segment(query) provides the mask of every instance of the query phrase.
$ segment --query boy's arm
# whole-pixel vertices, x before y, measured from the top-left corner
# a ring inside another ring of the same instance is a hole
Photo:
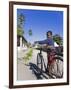
[[[47,44],[47,40],[43,40],[41,41],[37,41],[34,43],[43,44]]]

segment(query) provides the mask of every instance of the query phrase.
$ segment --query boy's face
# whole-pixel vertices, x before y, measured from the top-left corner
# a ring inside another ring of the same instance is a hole
[[[47,36],[47,38],[51,38],[52,37],[51,33],[48,33]]]

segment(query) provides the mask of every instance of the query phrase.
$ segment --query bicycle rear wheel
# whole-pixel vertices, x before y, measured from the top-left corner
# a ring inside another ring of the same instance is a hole
[[[56,77],[57,78],[62,78],[63,76],[63,62],[62,58],[56,57],[53,59],[55,60],[54,63],[51,64],[49,68],[50,73]]]
[[[60,79],[61,78],[63,77],[63,59],[59,57],[56,58],[57,66],[57,77],[58,75]]]

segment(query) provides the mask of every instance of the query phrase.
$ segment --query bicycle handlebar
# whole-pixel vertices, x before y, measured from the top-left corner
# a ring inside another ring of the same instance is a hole
[[[37,48],[35,49],[40,50],[40,53],[43,51],[48,53],[52,51],[51,50],[50,48],[44,48],[40,47],[42,48]],[[60,50],[60,52],[57,50],[55,52],[56,55],[63,56],[63,54]],[[57,48],[56,46],[55,49],[57,49]]]

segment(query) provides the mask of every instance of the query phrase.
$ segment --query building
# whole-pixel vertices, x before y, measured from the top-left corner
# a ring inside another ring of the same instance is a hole
[[[28,48],[28,42],[27,41],[23,36],[17,35],[17,44],[18,50],[19,50],[23,49],[24,50]]]

